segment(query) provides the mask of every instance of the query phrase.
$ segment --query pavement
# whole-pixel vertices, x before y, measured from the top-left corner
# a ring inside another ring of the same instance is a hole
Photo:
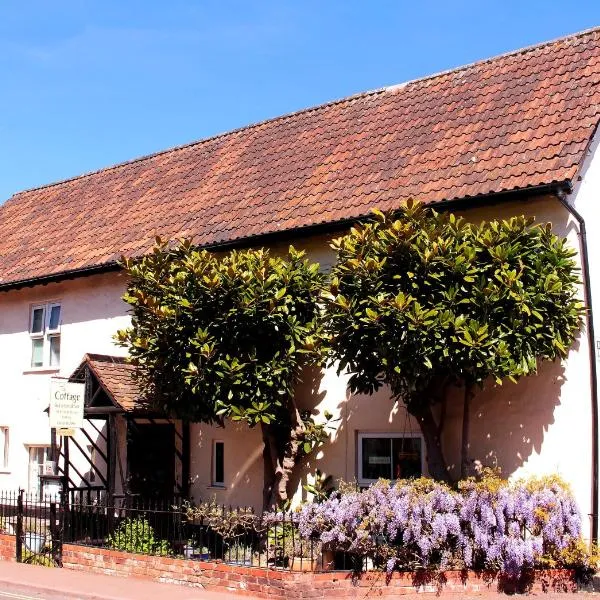
[[[153,600],[157,599],[182,600],[258,600],[249,596],[167,583],[160,583],[132,577],[121,577],[39,566],[0,561],[0,600]],[[495,597],[499,600],[509,597],[504,594],[486,592],[479,594],[475,593],[463,594],[448,594],[448,597],[464,600],[489,600]],[[571,600],[575,594],[550,592],[539,594],[532,594],[527,597],[538,596],[538,600]],[[586,590],[576,595],[580,597],[600,596],[595,590],[600,589],[600,578],[596,577],[594,583]],[[403,596],[403,600],[423,600],[423,596],[438,597],[433,594],[414,593]]]
[[[154,582],[131,577],[127,578],[32,565],[1,561],[0,566],[0,599],[25,600],[148,600],[167,598],[171,600],[240,600],[242,596],[224,592],[209,591],[202,588]],[[244,595],[245,600],[253,600],[248,596]]]

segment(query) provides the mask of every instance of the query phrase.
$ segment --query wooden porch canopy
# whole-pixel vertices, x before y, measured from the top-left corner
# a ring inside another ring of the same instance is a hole
[[[102,485],[93,485],[82,473],[76,472],[83,484],[83,489],[103,487],[109,495],[114,495],[117,470],[118,443],[117,419],[125,418],[128,428],[138,418],[152,423],[159,419],[164,421],[167,417],[150,408],[134,378],[135,367],[127,362],[124,357],[88,353],[69,379],[73,381],[85,383],[84,417],[99,436],[105,441],[106,449],[105,454],[85,429],[81,430],[91,446],[107,465],[104,473],[88,458],[91,470],[95,470]],[[190,435],[189,424],[185,423],[177,434],[180,439],[179,449],[175,449],[176,456],[181,462],[181,483],[175,482],[179,492],[186,497],[189,491]],[[70,469],[74,468],[69,459],[69,438],[65,438],[64,446],[59,454],[63,461],[63,466],[59,469],[69,482],[69,487],[82,490],[81,486],[75,486],[70,476]],[[98,419],[107,421],[106,432],[101,431],[92,422]],[[73,436],[70,441],[76,445],[82,454],[87,454]],[[123,464],[118,464],[123,478]],[[124,483],[123,492],[128,493]]]

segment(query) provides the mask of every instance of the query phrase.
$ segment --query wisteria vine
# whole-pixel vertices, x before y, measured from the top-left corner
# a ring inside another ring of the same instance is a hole
[[[575,502],[567,487],[555,478],[510,483],[500,480],[481,482],[471,480],[463,483],[457,491],[430,479],[397,482],[394,486],[383,480],[364,490],[337,494],[322,502],[302,505],[295,518],[300,536],[306,540],[314,540],[331,550],[348,552],[373,559],[375,563],[390,572],[397,569],[465,567],[475,569],[492,569],[517,577],[524,569],[535,567],[542,558],[559,558],[560,554],[578,542],[581,536],[581,518]]]

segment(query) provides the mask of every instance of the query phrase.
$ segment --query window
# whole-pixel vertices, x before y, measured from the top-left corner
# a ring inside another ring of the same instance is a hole
[[[60,335],[61,313],[61,305],[57,303],[47,303],[49,304],[36,305],[32,307],[30,319],[30,335],[32,343],[31,358],[31,367],[37,368],[42,367],[58,367],[60,363]]]
[[[28,491],[31,493],[40,494],[40,475],[44,473],[44,466],[50,459],[50,446],[29,446],[28,449],[29,459],[28,482]]]
[[[418,434],[407,434],[385,433],[380,434],[362,433],[358,435],[358,480],[360,485],[367,485],[381,478],[392,480],[421,476],[423,469],[423,444],[422,437]]]
[[[9,451],[9,428],[6,426],[0,426],[0,469],[5,471],[8,469]]]
[[[215,486],[222,487],[225,485],[224,474],[224,442],[220,441],[213,441],[212,458],[212,485]]]

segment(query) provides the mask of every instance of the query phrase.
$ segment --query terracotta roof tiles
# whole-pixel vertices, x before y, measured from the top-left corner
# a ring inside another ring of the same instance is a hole
[[[87,363],[102,385],[116,403],[127,412],[143,408],[145,406],[141,399],[140,391],[138,385],[132,377],[136,367],[126,362],[124,358],[112,356],[95,354],[86,354],[83,364]]]
[[[193,237],[197,244],[212,245],[267,233],[364,216],[374,208],[391,209],[410,197],[437,202],[574,180],[600,117],[600,30],[596,29],[398,86],[370,92],[275,119],[45,187],[18,193],[0,208],[0,287],[39,277],[103,265],[116,260],[124,253],[133,257],[149,251],[157,234],[164,238]]]

